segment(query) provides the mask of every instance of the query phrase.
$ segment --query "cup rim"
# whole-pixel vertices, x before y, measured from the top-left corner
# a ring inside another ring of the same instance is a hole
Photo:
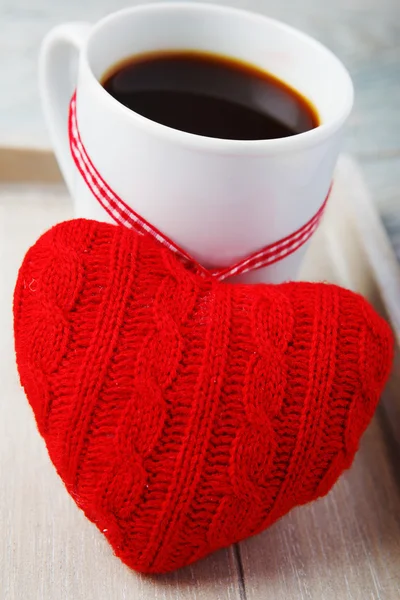
[[[340,59],[328,48],[316,39],[300,30],[277,19],[244,9],[236,8],[212,3],[196,2],[190,3],[177,0],[172,2],[157,2],[128,7],[111,13],[98,21],[94,24],[82,49],[81,59],[85,65],[87,73],[95,87],[112,109],[117,111],[130,122],[170,141],[194,148],[211,151],[231,153],[233,152],[255,154],[276,153],[290,149],[292,151],[305,146],[313,146],[323,141],[339,130],[348,117],[352,109],[354,98],[354,88],[349,72]],[[126,107],[110,95],[104,88],[94,74],[91,68],[88,54],[91,40],[103,29],[113,21],[118,20],[128,14],[144,12],[150,13],[160,10],[174,11],[181,8],[191,11],[205,11],[236,15],[256,21],[263,21],[291,34],[301,41],[305,42],[328,55],[337,65],[343,74],[346,85],[346,96],[344,108],[338,117],[319,125],[313,129],[282,138],[251,140],[236,140],[204,136],[176,129],[152,120]]]

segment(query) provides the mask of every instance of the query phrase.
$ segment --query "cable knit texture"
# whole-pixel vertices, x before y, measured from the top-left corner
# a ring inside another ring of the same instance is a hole
[[[372,416],[390,369],[393,343],[390,329],[362,297],[332,285],[299,283],[276,285],[233,285],[198,276],[182,265],[173,254],[152,240],[122,227],[77,219],[53,227],[29,250],[20,270],[14,300],[16,353],[20,377],[53,463],[75,502],[106,536],[117,554],[130,567],[143,572],[164,572],[186,565],[217,549],[259,532],[293,508],[327,493],[343,470],[350,466],[362,435]]]

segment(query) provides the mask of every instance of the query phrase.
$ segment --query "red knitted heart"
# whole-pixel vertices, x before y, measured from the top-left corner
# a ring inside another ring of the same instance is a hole
[[[389,328],[361,297],[332,285],[293,283],[276,286],[223,284],[191,273],[168,251],[150,239],[118,226],[78,220],[60,224],[45,234],[28,253],[21,268],[15,292],[15,337],[19,374],[54,465],[77,504],[107,537],[119,557],[128,565],[142,572],[163,572],[183,566],[214,550],[259,532],[294,507],[327,493],[342,471],[351,464],[361,436],[373,414],[390,368],[393,342]]]

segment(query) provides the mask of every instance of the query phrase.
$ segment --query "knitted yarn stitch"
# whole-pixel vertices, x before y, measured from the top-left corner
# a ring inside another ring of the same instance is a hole
[[[277,285],[228,285],[190,273],[173,254],[151,239],[121,227],[78,219],[52,228],[28,251],[19,273],[14,299],[16,356],[21,380],[54,465],[76,503],[107,537],[117,555],[132,568],[145,572],[164,572],[186,565],[217,549],[261,531],[297,505],[306,503],[327,493],[343,470],[350,466],[362,435],[372,416],[390,369],[393,343],[389,327],[360,296],[332,285],[300,283]]]

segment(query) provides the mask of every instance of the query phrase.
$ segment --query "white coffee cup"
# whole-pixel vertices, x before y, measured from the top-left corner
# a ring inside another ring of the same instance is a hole
[[[74,201],[74,216],[112,222],[111,218],[94,197],[73,162],[69,149],[67,120],[70,98],[77,87],[77,114],[82,141],[91,160],[109,186],[133,209],[183,248],[206,267],[224,267],[296,231],[311,219],[321,206],[329,190],[341,143],[343,127],[352,107],[353,89],[349,74],[339,60],[320,43],[300,32],[275,20],[240,10],[206,4],[175,2],[132,7],[112,14],[93,26],[85,23],[71,23],[59,26],[49,33],[43,42],[40,60],[40,88],[52,142],[65,179]],[[206,51],[246,61],[276,76],[304,95],[317,109],[321,125],[307,132],[281,139],[241,141],[210,138],[179,131],[156,123],[123,106],[98,83],[105,72],[122,59],[151,51],[180,49]],[[307,244],[290,256],[268,267],[240,276],[247,282],[279,282],[295,278]]]

